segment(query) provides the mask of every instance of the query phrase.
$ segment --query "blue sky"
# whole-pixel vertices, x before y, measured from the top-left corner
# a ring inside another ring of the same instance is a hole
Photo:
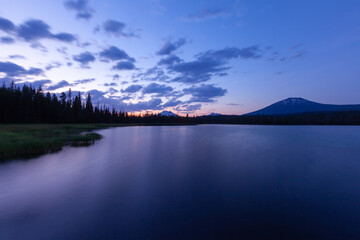
[[[169,110],[182,114],[207,114],[213,112],[228,114],[240,114],[255,110],[287,97],[301,97],[324,103],[345,104],[360,103],[360,2],[355,0],[299,1],[292,0],[264,1],[249,0],[217,1],[134,0],[130,1],[108,0],[11,0],[0,0],[0,81],[9,84],[12,80],[19,84],[25,83],[42,84],[43,89],[58,93],[70,89],[92,94],[94,103],[106,104],[121,110],[136,112]]]

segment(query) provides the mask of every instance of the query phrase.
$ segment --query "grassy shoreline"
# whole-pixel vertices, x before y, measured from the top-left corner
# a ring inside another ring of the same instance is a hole
[[[46,154],[60,151],[64,146],[69,145],[74,147],[87,146],[91,145],[103,137],[99,134],[92,131],[114,127],[137,126],[144,126],[185,125],[183,124],[0,124],[0,163],[8,160],[17,159],[26,159]]]
[[[49,153],[60,151],[66,145],[70,145],[75,147],[82,146],[88,146],[101,139],[101,135],[91,131],[114,127],[124,126],[123,125],[107,124],[2,124],[0,127],[0,162],[13,159],[25,159],[34,157]]]

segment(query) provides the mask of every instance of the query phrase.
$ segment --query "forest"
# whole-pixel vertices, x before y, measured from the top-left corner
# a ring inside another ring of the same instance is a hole
[[[44,92],[41,86],[36,89],[31,86],[23,85],[21,88],[13,83],[8,87],[4,83],[0,89],[0,123],[101,123],[114,123],[158,124],[252,124],[275,125],[360,125],[360,111],[326,112],[316,112],[288,115],[259,115],[255,116],[239,115],[199,116],[188,117],[175,116],[169,117],[156,114],[150,114],[136,115],[120,111],[114,108],[111,109],[105,105],[99,106],[93,106],[91,99],[91,95],[87,93],[86,101],[82,101],[80,93],[73,95],[70,88],[67,93],[63,92],[58,95],[48,92]]]

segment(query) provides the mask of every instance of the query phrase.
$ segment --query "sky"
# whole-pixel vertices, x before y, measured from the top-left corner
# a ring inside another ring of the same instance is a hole
[[[75,92],[79,90],[84,98],[90,92],[94,104],[103,104],[127,112],[156,112],[167,110],[180,114],[201,115],[213,113],[230,114],[244,114],[289,97],[299,97],[323,103],[340,104],[360,104],[360,0],[277,0],[273,1],[245,0],[95,0],[0,0],[0,82],[8,85],[13,81],[19,85],[26,83],[56,93],[66,92],[70,88]]]

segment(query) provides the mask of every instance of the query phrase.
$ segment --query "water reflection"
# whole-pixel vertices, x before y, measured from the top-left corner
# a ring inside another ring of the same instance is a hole
[[[104,138],[93,146],[85,148],[66,148],[60,152],[28,161],[15,161],[0,166],[0,239],[232,239],[250,238],[327,239],[354,239],[359,236],[360,214],[360,127],[270,126],[208,126],[130,127],[102,130]]]

